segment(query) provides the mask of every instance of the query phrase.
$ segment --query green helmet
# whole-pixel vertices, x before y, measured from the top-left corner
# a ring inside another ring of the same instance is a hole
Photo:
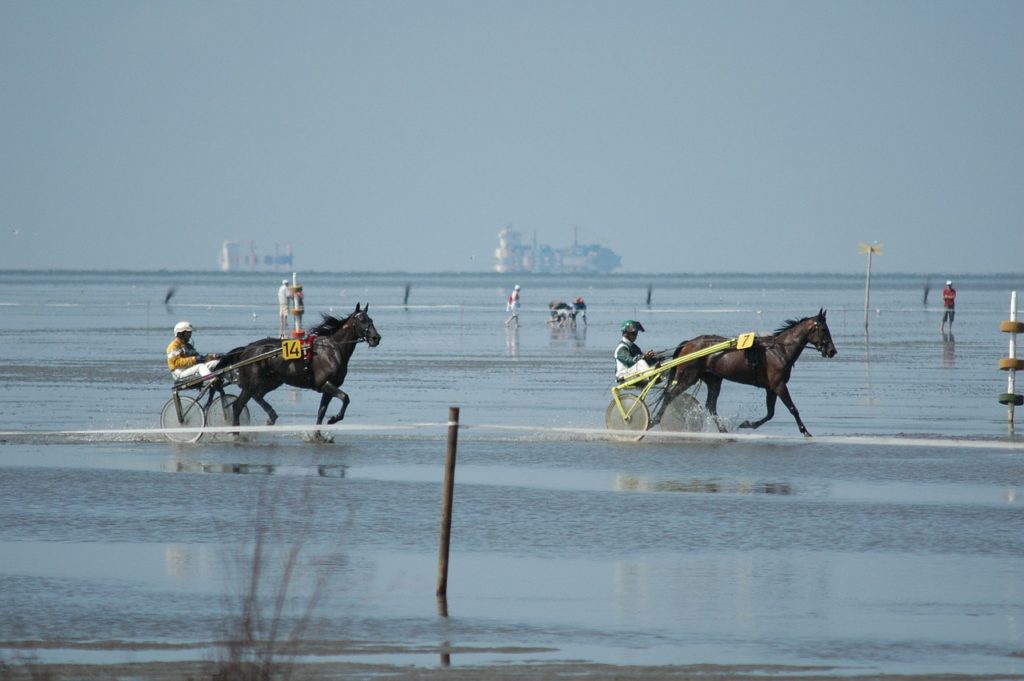
[[[639,331],[643,332],[645,330],[641,323],[637,321],[633,320],[627,320],[622,323],[621,328],[622,333],[624,334],[630,331]]]

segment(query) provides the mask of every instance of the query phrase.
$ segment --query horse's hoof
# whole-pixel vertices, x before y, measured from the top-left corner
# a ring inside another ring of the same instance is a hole
[[[332,425],[336,423],[337,423],[338,419],[337,417],[330,417],[327,422],[328,425]]]
[[[753,428],[754,426],[748,421],[744,421],[737,427],[742,428]]]

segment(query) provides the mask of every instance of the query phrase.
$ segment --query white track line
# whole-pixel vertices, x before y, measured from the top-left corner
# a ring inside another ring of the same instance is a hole
[[[966,449],[998,449],[1024,452],[1024,441],[951,437],[912,437],[881,435],[829,435],[807,438],[800,436],[771,435],[754,433],[668,432],[655,430],[643,432],[643,441],[662,442],[738,443],[794,446],[837,445],[932,447],[954,447]],[[202,431],[207,434],[230,433],[311,433],[318,430],[323,432],[376,433],[419,431],[433,431],[437,437],[443,437],[446,429],[457,424],[454,422],[412,422],[393,424],[337,424],[316,426],[309,424],[230,426],[170,429],[157,428],[129,429],[54,430],[50,431],[20,430],[0,431],[0,438],[46,437],[143,436],[162,436],[169,432],[180,434]],[[563,440],[567,437],[582,437],[591,440],[629,442],[623,439],[622,434],[602,428],[544,427],[503,424],[483,424],[461,423],[458,429],[468,434],[491,432],[514,434],[531,434]]]
[[[345,431],[354,432],[375,432],[443,428],[455,423],[437,422],[439,423],[415,423],[384,425],[376,425],[324,424],[320,426],[313,424],[300,425],[248,426],[228,426],[186,427],[170,429],[159,428],[133,429],[60,430],[48,431],[21,430],[0,431],[0,437],[33,436],[85,436],[108,435],[162,435],[169,432],[178,434],[202,432],[207,434],[228,433],[290,433],[295,432],[304,433],[316,431],[331,432]]]

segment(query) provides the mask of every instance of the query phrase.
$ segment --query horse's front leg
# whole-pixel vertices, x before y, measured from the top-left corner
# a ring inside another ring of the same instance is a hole
[[[342,401],[342,407],[338,414],[328,420],[328,424],[333,424],[342,419],[349,402],[349,398],[345,393],[329,383],[325,383],[320,390],[322,394],[320,404],[318,409],[316,423],[318,426],[322,424],[328,406],[332,398],[337,397]],[[322,442],[334,442],[333,436],[323,434],[319,429],[313,434],[316,440]]]
[[[745,428],[756,429],[773,418],[775,409],[776,402],[778,395],[770,389],[766,389],[766,402],[767,412],[766,416],[759,420],[754,422],[746,421],[740,424],[739,428]]]
[[[788,391],[787,387],[783,385],[778,393],[780,397],[796,421],[800,431],[805,437],[811,437],[811,435],[805,426],[801,419],[798,411]]]
[[[321,389],[323,394],[318,412],[317,425],[321,424],[330,400],[336,396],[341,402],[342,406],[337,414],[328,420],[328,424],[333,424],[342,420],[349,404],[350,400],[349,396],[343,391],[326,381]]]

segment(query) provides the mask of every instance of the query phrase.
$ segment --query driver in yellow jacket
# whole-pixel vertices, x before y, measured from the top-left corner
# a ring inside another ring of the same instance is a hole
[[[197,376],[209,376],[216,367],[220,357],[216,354],[200,355],[190,341],[193,330],[192,325],[187,321],[181,321],[174,326],[175,337],[167,347],[167,366],[176,380],[181,380]]]

